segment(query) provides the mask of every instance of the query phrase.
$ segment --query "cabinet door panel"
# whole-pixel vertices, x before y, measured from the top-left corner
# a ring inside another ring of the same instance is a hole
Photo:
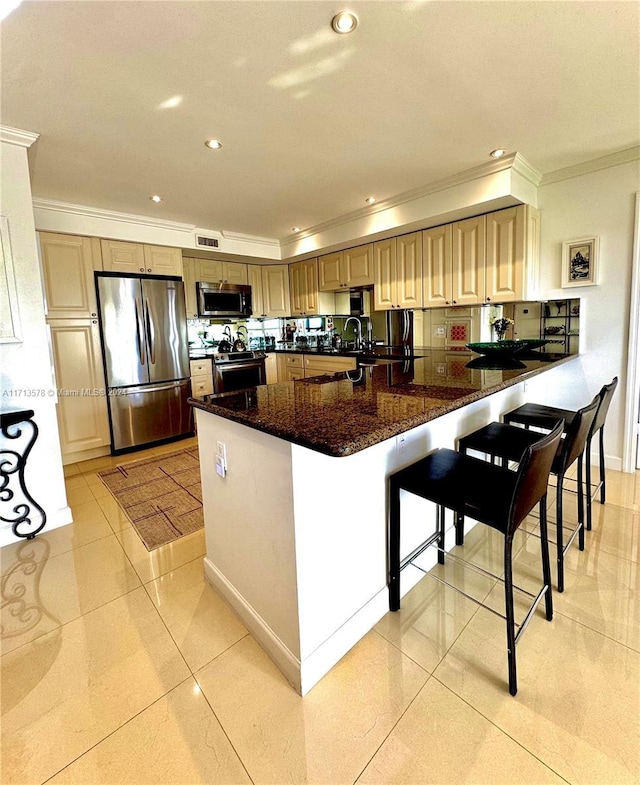
[[[374,244],[374,310],[389,310],[397,305],[396,280],[396,252],[397,242],[395,237],[387,240],[379,241]]]
[[[444,225],[426,230],[422,233],[423,249],[423,303],[424,307],[448,306],[452,300],[452,225]]]
[[[343,288],[343,282],[341,277],[342,269],[342,260],[343,252],[338,252],[320,256],[318,260],[319,266],[319,287],[320,291],[334,291]]]
[[[204,282],[217,282],[223,280],[222,262],[217,260],[197,259],[196,272],[198,276],[197,280]]]
[[[296,263],[289,266],[289,280],[290,294],[291,316],[299,316],[303,314],[304,308],[303,298],[304,292],[304,272],[303,263]]]
[[[413,233],[408,235],[399,236],[396,240],[396,305],[405,308],[420,308],[422,304],[422,293],[421,289],[422,279],[422,233]]]
[[[259,265],[247,264],[248,283],[251,287],[252,303],[253,315],[256,317],[262,317],[266,316],[265,305],[263,295],[262,269]]]
[[[318,266],[317,259],[313,258],[302,262],[303,270],[302,279],[304,295],[303,302],[303,310],[306,315],[315,315],[319,313],[319,297]]]
[[[98,324],[92,319],[56,320],[50,325],[56,380],[59,393],[57,408],[62,453],[65,457],[71,454],[109,445],[110,441],[107,409]]]
[[[196,259],[188,258],[182,260],[185,297],[186,315],[187,319],[194,319],[198,318],[198,312],[196,290],[195,286],[196,282]]]
[[[286,317],[290,316],[289,280],[287,265],[268,265],[262,267],[262,274],[263,292],[265,311],[268,316],[275,317]]]
[[[467,305],[483,303],[485,299],[485,215],[453,223],[453,274],[452,303],[459,305]]]
[[[139,244],[119,241],[102,239],[101,244],[103,270],[108,271],[140,274],[146,272],[143,246]]]
[[[487,215],[487,232],[486,243],[487,251],[486,272],[487,300],[493,302],[511,302],[523,299],[524,290],[523,277],[525,245],[524,206],[495,212]]]
[[[168,247],[149,245],[144,245],[144,250],[145,269],[147,274],[162,275],[182,276],[182,254],[179,248]]]
[[[248,285],[248,273],[246,264],[230,262],[222,262],[222,276],[224,280],[231,284],[244,285]]]
[[[343,253],[343,282],[352,287],[372,285],[374,281],[373,270],[373,244],[366,245],[344,250]]]
[[[102,270],[99,240],[95,238],[56,234],[42,232],[39,236],[47,311],[48,318],[95,318],[97,314],[97,306],[94,277],[94,270]]]

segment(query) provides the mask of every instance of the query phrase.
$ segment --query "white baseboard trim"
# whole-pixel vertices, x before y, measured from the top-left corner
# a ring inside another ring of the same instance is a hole
[[[52,530],[69,524],[73,522],[72,512],[69,506],[64,507],[53,511],[47,511],[47,522],[45,526],[39,534],[44,534]],[[14,535],[11,524],[7,524],[0,529],[0,548],[17,542],[24,541],[25,538]]]
[[[297,692],[301,694],[301,665],[300,661],[281,640],[255,610],[206,556],[204,562],[205,576],[214,587],[237,613],[258,642],[262,646]]]

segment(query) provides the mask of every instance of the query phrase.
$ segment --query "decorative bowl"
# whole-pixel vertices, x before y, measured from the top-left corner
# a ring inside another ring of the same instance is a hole
[[[513,355],[526,348],[530,348],[530,343],[526,340],[502,340],[504,341],[490,342],[469,343],[465,345],[477,354],[488,356],[506,356]]]

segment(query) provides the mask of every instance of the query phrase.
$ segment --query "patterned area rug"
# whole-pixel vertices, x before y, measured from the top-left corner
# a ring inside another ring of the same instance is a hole
[[[195,447],[136,462],[120,465],[112,469],[99,472],[99,476],[132,523],[146,547],[150,551],[204,527],[198,448]]]

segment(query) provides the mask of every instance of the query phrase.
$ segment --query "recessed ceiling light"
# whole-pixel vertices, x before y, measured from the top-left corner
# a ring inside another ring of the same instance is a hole
[[[206,146],[211,149],[219,149],[222,147],[222,143],[218,140],[214,139],[209,139],[204,142],[205,146]]]
[[[150,195],[150,200],[156,203],[160,203],[162,201],[162,197],[160,195],[156,194],[155,194],[151,196]]]
[[[356,15],[348,11],[341,11],[332,18],[331,24],[332,28],[336,33],[343,34],[351,33],[356,29],[358,22]]]
[[[375,203],[376,201],[377,200],[373,197],[369,197],[365,199],[365,202],[370,205]]]
[[[497,159],[498,158],[502,157],[506,152],[506,150],[502,148],[497,148],[490,153],[490,156]]]
[[[291,231],[294,233],[297,233],[301,231],[301,228],[299,227],[293,227]]]

